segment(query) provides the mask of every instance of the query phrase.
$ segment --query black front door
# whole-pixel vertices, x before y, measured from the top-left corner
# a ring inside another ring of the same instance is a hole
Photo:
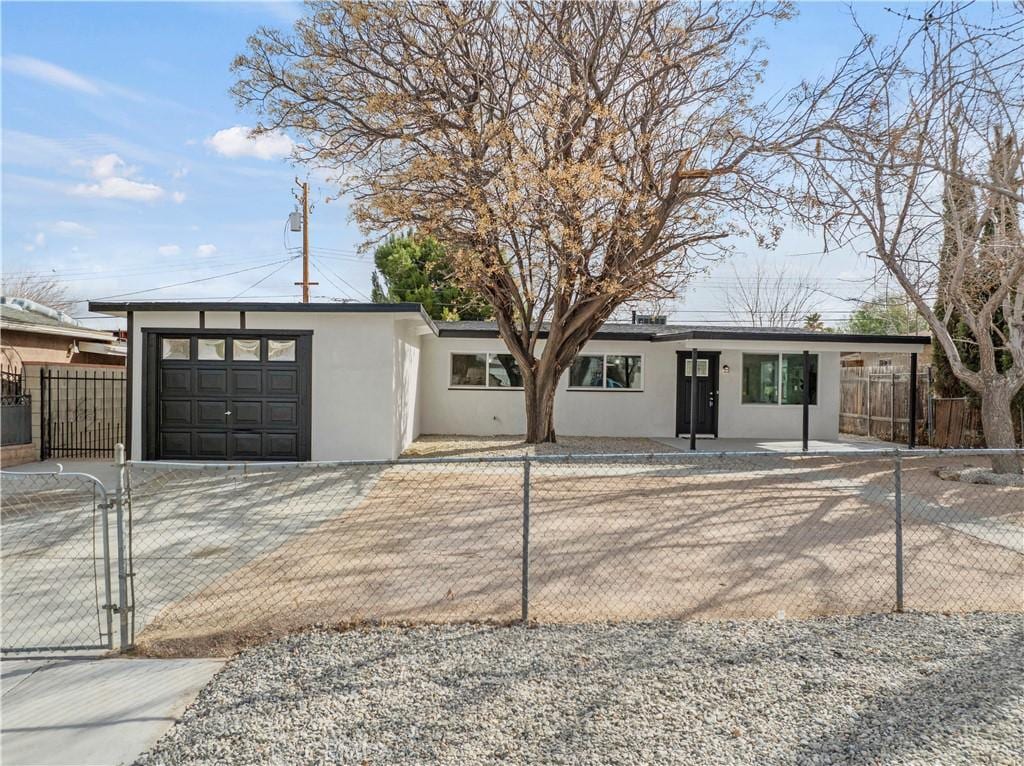
[[[698,352],[696,412],[696,434],[718,436],[718,408],[719,352]],[[676,435],[688,435],[690,430],[691,386],[691,352],[677,352],[677,388]]]

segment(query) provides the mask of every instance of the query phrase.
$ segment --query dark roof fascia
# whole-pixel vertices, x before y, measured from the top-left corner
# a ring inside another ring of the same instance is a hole
[[[880,344],[930,345],[932,341],[931,336],[907,335],[892,336],[887,335],[799,332],[739,332],[696,330],[690,330],[681,332],[669,333],[654,336],[651,342],[665,342],[687,340],[729,340],[752,341],[790,341],[832,343]]]
[[[597,332],[591,340],[608,340],[665,342],[691,340],[723,340],[837,343],[928,345],[932,342],[930,336],[900,336],[824,333],[788,332],[731,332],[699,330],[658,334],[654,332]],[[439,338],[499,338],[497,329],[469,329],[439,328]],[[539,336],[542,340],[548,336],[547,331],[540,331]]]
[[[500,338],[500,333],[495,329],[465,329],[439,328],[438,335],[443,338]],[[652,341],[652,334],[639,332],[606,332],[598,331],[591,340],[614,340],[637,341]],[[541,330],[538,334],[538,338],[545,340],[548,336],[548,331]]]
[[[439,334],[435,324],[419,303],[406,302],[398,303],[296,303],[266,302],[204,302],[200,301],[164,302],[159,301],[121,302],[95,301],[88,304],[89,311],[101,313],[163,311],[242,312],[251,313],[272,312],[287,313],[415,313],[425,322],[434,334]]]

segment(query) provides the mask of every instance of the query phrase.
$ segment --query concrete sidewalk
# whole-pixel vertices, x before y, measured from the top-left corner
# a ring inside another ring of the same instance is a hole
[[[56,659],[4,659],[1,664],[0,699],[2,706],[2,726],[0,730],[0,762],[4,766],[129,764],[158,740],[172,725],[225,661],[220,659],[152,659],[77,657]]]

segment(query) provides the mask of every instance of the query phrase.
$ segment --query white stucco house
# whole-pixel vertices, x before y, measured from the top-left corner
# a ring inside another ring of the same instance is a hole
[[[93,302],[90,310],[128,318],[129,454],[134,459],[193,460],[286,460],[384,459],[396,457],[420,434],[500,435],[525,432],[524,404],[515,363],[491,322],[433,322],[418,304],[309,303]],[[566,435],[671,437],[692,433],[702,436],[777,439],[834,439],[838,436],[840,353],[872,351],[915,355],[931,341],[924,336],[860,336],[780,329],[609,323],[586,347],[560,382],[555,405],[556,432]],[[811,382],[804,401],[804,364]]]

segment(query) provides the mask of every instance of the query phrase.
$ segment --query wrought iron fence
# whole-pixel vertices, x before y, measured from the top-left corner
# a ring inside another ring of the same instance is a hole
[[[26,389],[24,368],[20,366],[20,357],[16,363],[5,348],[3,354],[0,358],[0,445],[5,446],[32,443],[31,426],[31,396]]]
[[[129,463],[113,495],[124,522],[117,525],[122,642],[150,655],[217,654],[312,625],[342,626],[364,622],[529,621],[556,622],[676,618],[796,617],[909,609],[927,611],[1024,610],[1024,488],[945,481],[935,471],[949,464],[982,467],[995,454],[1024,456],[1024,451],[883,451],[830,453],[709,453],[425,459],[373,462],[266,464]]]
[[[124,407],[126,391],[126,374],[123,368],[99,369],[67,368],[43,368],[40,373],[41,458],[112,458],[115,445],[124,440]]]

